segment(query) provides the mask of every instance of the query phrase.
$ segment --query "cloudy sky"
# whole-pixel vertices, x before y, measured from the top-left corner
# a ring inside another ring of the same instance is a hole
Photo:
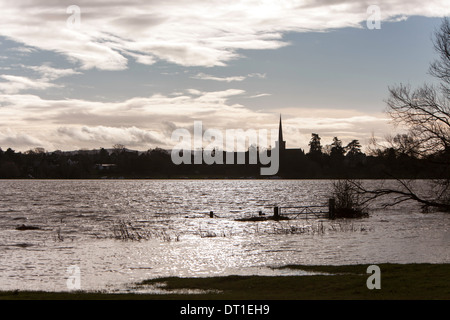
[[[372,134],[381,137],[396,130],[384,112],[389,86],[405,82],[417,86],[434,80],[427,74],[429,63],[436,57],[431,42],[433,32],[450,12],[449,1],[276,0],[224,1],[215,0],[123,1],[0,0],[0,147],[5,151],[9,146],[19,152],[40,146],[50,151],[106,147],[119,143],[131,149],[144,150],[156,147],[168,148],[176,144],[169,139],[175,128],[192,128],[194,121],[202,121],[204,129],[272,129],[277,127],[279,114],[283,116],[284,133],[288,148],[306,148],[312,132],[320,134],[324,144],[331,143],[332,137],[337,136],[346,143],[357,138],[365,145]],[[374,20],[379,13],[381,20],[379,30]],[[376,5],[379,11],[368,10],[370,5]]]

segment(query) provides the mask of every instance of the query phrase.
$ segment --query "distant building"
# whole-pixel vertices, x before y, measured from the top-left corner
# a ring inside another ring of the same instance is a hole
[[[281,115],[280,113],[278,140],[276,143],[279,148],[280,156],[280,166],[284,163],[290,159],[294,159],[302,155],[304,155],[304,150],[300,148],[296,148],[288,149],[286,147],[286,141],[283,140],[282,122]]]
[[[118,166],[115,164],[96,164],[95,167],[99,170],[104,171],[108,171],[116,168]]]

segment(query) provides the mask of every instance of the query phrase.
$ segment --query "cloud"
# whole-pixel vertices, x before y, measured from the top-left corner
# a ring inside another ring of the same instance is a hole
[[[28,69],[33,71],[40,76],[38,79],[23,76],[11,75],[0,75],[0,78],[7,81],[0,82],[0,93],[13,94],[28,90],[44,90],[55,87],[62,87],[51,82],[57,79],[63,77],[79,74],[81,73],[69,68],[65,69],[54,68],[45,64],[38,66],[31,66],[20,64],[19,66],[23,69]],[[6,70],[13,69],[9,67],[4,69]]]
[[[4,130],[0,130],[0,146],[5,146],[10,147],[17,148],[21,150],[27,150],[36,147],[48,146],[48,144],[39,139],[34,136],[21,132],[20,133],[12,130],[8,128],[8,129]]]
[[[261,94],[254,95],[247,97],[250,98],[257,98],[267,96],[271,96],[271,94],[267,93],[263,93]]]
[[[1,78],[7,81],[5,82],[0,82],[0,92],[8,94],[12,94],[17,93],[21,91],[28,90],[44,90],[52,87],[56,87],[56,85],[48,82],[46,79],[33,79],[26,77],[21,76],[5,75],[0,75],[0,79]]]
[[[69,24],[74,20],[76,12],[66,13],[67,6],[55,0],[36,0],[31,7],[28,1],[9,1],[2,3],[0,35],[22,44],[28,54],[31,47],[52,51],[63,55],[82,69],[122,70],[127,68],[129,58],[148,65],[160,60],[184,66],[225,66],[229,61],[242,57],[242,50],[277,49],[290,44],[282,38],[287,32],[322,31],[346,27],[362,27],[368,17],[367,8],[372,2],[352,0],[286,1],[257,0],[225,1],[214,0],[208,1],[154,1],[134,0],[125,2],[100,0],[96,1],[81,0],[77,1],[80,11],[80,28],[72,28]],[[450,11],[447,0],[423,1],[419,0],[407,1],[395,0],[380,3],[381,17],[384,21],[389,20],[393,21],[415,15],[437,17],[449,15]]]
[[[209,80],[224,82],[231,82],[235,81],[239,82],[244,80],[248,78],[257,78],[264,79],[266,78],[266,74],[257,73],[253,73],[249,74],[246,76],[239,76],[223,77],[219,77],[210,75],[203,73],[198,73],[198,74],[191,77],[192,79]]]
[[[78,72],[73,69],[62,69],[54,68],[48,65],[43,65],[37,66],[33,66],[21,65],[21,67],[32,70],[39,74],[41,77],[41,79],[46,79],[44,80],[50,81],[55,80],[61,77],[69,76],[79,74],[82,72]]]
[[[198,74],[190,78],[204,80],[211,80],[224,82],[241,81],[245,80],[247,78],[244,76],[224,77],[217,77],[202,73],[198,73]]]
[[[128,147],[141,147],[146,145],[151,146],[164,144],[161,135],[157,132],[140,129],[134,126],[132,127],[120,127],[122,128],[115,127],[97,126],[95,127],[84,126],[80,127],[59,127],[56,132],[63,138],[69,138],[78,142],[93,142],[98,145],[106,145],[110,146],[119,143],[127,146]]]
[[[117,102],[104,102],[79,99],[68,99],[52,100],[29,94],[0,94],[0,126],[7,126],[17,131],[33,131],[37,135],[42,134],[44,127],[46,132],[45,137],[48,145],[52,145],[59,149],[67,149],[67,146],[82,146],[97,147],[101,144],[109,146],[115,143],[120,143],[142,149],[148,149],[149,145],[167,147],[171,143],[170,137],[167,133],[169,123],[176,127],[187,127],[192,126],[195,120],[203,121],[206,126],[212,126],[220,128],[235,126],[239,128],[247,126],[253,121],[265,118],[269,114],[259,114],[239,104],[229,104],[229,98],[246,93],[242,90],[232,89],[221,91],[204,92],[192,89],[181,94],[167,95],[156,94],[148,97],[137,97]]]
[[[253,78],[267,79],[266,78],[266,73],[263,74],[259,73],[252,73],[248,75],[248,77]]]
[[[221,130],[234,129],[276,129],[278,125],[278,116],[282,112],[284,134],[288,147],[307,147],[312,132],[320,134],[325,144],[336,135],[343,140],[360,139],[361,143],[365,143],[373,132],[377,133],[389,131],[388,122],[384,114],[367,114],[353,110],[333,110],[299,109],[295,108],[261,111],[252,110],[240,104],[231,103],[233,97],[246,94],[244,90],[232,89],[220,91],[203,91],[191,89],[184,92],[164,95],[158,94],[147,97],[138,97],[116,102],[107,102],[78,99],[44,99],[36,95],[0,94],[0,128],[7,127],[12,131],[1,134],[0,144],[4,149],[8,147],[23,149],[40,146],[48,149],[71,150],[75,148],[89,148],[110,147],[117,142],[141,151],[156,147],[171,148],[176,144],[171,140],[171,134],[175,128],[185,128],[191,131],[194,121],[202,121],[203,129],[212,128]]]
[[[19,46],[21,47],[17,47],[9,48],[8,51],[18,52],[20,56],[21,55],[24,55],[35,52],[36,50],[34,48]]]

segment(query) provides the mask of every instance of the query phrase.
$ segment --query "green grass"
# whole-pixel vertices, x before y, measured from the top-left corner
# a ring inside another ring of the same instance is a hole
[[[184,278],[172,277],[147,280],[137,285],[140,288],[165,282],[165,290],[191,289],[208,291],[201,294],[106,294],[99,292],[90,293],[86,292],[62,293],[40,292],[0,292],[0,299],[62,299],[66,300],[75,299],[165,299],[192,300],[196,299],[247,300],[305,300],[356,299],[360,300],[381,299],[394,300],[399,299],[438,300],[450,300],[450,264],[379,264],[381,271],[381,289],[369,290],[366,285],[367,278],[371,275],[366,273],[368,265],[324,266],[285,266],[287,268],[326,273],[331,275],[285,276],[234,276],[199,278]]]

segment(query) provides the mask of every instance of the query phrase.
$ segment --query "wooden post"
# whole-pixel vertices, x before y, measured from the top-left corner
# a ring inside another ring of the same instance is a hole
[[[274,208],[274,217],[279,217],[279,207],[277,206],[275,207]]]
[[[213,211],[210,211],[210,218],[214,218],[214,214]]]
[[[334,198],[330,198],[329,201],[329,219],[335,219],[335,200]]]

